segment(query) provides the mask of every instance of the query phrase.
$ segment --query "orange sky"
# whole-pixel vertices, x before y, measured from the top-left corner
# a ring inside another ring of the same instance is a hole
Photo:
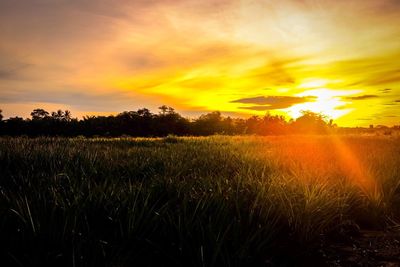
[[[234,116],[263,115],[267,112],[295,117],[304,109],[326,114],[341,126],[365,126],[371,124],[400,124],[400,20],[400,2],[396,0],[355,0],[339,1],[317,0],[280,1],[210,0],[138,0],[134,1],[120,0],[5,0],[0,2],[0,106],[5,116],[28,116],[32,109],[40,107],[53,111],[59,108],[70,109],[75,116],[86,114],[107,114],[147,107],[156,112],[157,107],[164,104],[175,107],[182,115],[193,116],[215,110]]]

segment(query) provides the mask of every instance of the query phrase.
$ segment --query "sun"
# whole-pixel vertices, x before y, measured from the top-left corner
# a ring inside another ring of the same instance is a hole
[[[295,105],[287,109],[288,114],[292,117],[296,119],[302,115],[302,111],[308,110],[316,113],[320,113],[327,116],[331,119],[336,119],[352,111],[352,109],[346,107],[347,102],[340,97],[344,96],[354,94],[358,92],[358,90],[335,90],[324,88],[308,90],[296,95],[300,97],[312,97],[315,99],[312,101],[303,103]]]

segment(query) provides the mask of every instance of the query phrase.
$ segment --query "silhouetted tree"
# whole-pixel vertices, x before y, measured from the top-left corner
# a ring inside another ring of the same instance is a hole
[[[175,111],[175,109],[171,107],[164,105],[158,108],[160,111],[160,116],[164,116],[174,114],[178,114]]]
[[[329,129],[330,125],[332,125],[332,121],[329,125],[327,122],[327,118],[324,115],[310,111],[302,111],[302,115],[298,118],[292,123],[292,127],[294,131],[302,133],[326,133]]]
[[[286,121],[285,117],[268,113],[264,117],[253,116],[248,119],[225,117],[218,111],[211,112],[200,116],[196,119],[192,120],[183,117],[171,107],[164,105],[159,107],[159,112],[155,114],[145,107],[136,111],[125,111],[115,116],[84,116],[82,120],[73,119],[70,110],[60,110],[50,113],[43,109],[37,108],[31,112],[32,119],[24,119],[16,117],[3,121],[0,111],[0,119],[1,125],[0,134],[37,136],[41,135],[56,136],[75,136],[79,135],[90,136],[119,136],[123,135],[136,136],[165,136],[169,134],[180,135],[244,134],[273,135],[292,133],[315,133],[320,134],[327,133],[336,127],[332,120],[328,121],[326,117],[321,114],[304,111],[301,117],[294,120]]]
[[[163,105],[163,106],[159,107],[160,111],[159,115],[154,116],[154,124],[155,134],[158,136],[165,136],[169,134],[185,135],[189,133],[189,126],[190,122],[179,114],[175,112],[174,108]]]
[[[17,135],[26,134],[26,122],[20,117],[11,117],[6,121],[5,126],[4,133],[8,135]]]
[[[221,125],[222,119],[221,113],[219,111],[215,111],[210,113],[202,115],[196,120],[193,123],[193,134],[198,135],[209,135],[217,133],[222,133],[222,129]]]
[[[2,111],[0,108],[0,135],[3,134],[4,129],[3,124],[3,118]]]
[[[64,116],[64,112],[61,110],[57,110],[56,112],[52,112],[51,114],[51,118],[54,120],[62,121],[60,120],[62,120]]]
[[[70,122],[72,119],[72,115],[70,111],[69,110],[65,110],[64,113],[64,120]]]
[[[152,117],[153,114],[151,113],[149,109],[145,108],[141,108],[143,109],[139,109],[137,112],[138,115],[142,117],[146,117],[148,118]]]
[[[39,109],[34,109],[31,113],[32,120],[41,120],[47,118],[49,115],[49,113],[43,109],[37,108]]]
[[[52,112],[51,114],[51,118],[54,120],[67,122],[71,121],[72,117],[71,116],[71,112],[68,110],[63,111],[61,110],[57,110],[56,112]]]
[[[247,134],[254,134],[259,132],[260,122],[260,118],[257,116],[253,116],[249,118],[245,121],[245,128],[244,133]]]
[[[165,105],[159,107],[160,111],[160,114],[165,115],[167,112],[169,107]]]

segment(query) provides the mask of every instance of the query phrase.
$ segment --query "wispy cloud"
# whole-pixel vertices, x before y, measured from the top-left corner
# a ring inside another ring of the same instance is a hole
[[[345,99],[350,100],[363,100],[377,98],[379,97],[376,95],[362,95],[360,96],[353,96],[345,97]]]
[[[262,111],[273,110],[278,109],[278,108],[271,106],[264,106],[258,105],[260,106],[241,106],[238,108],[242,109],[258,111]]]
[[[257,110],[259,111],[266,110],[285,109],[297,104],[314,101],[316,98],[311,96],[307,97],[283,96],[259,96],[257,97],[247,98],[243,98],[231,101],[231,103],[252,104],[254,105],[250,106],[240,106],[239,109]]]
[[[389,93],[393,90],[389,88],[384,88],[386,89],[380,89],[379,91],[382,93]]]

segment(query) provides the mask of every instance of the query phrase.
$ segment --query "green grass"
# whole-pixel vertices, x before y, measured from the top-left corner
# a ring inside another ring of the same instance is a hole
[[[343,234],[344,225],[355,224],[362,228],[383,229],[397,226],[400,216],[400,138],[392,136],[348,136],[339,138],[328,136],[240,137],[217,136],[204,138],[181,138],[170,136],[163,139],[123,139],[0,138],[0,224],[1,242],[7,246],[0,252],[5,265],[26,266],[61,265],[70,266],[238,266],[293,265],[313,256],[316,260],[321,237]]]

